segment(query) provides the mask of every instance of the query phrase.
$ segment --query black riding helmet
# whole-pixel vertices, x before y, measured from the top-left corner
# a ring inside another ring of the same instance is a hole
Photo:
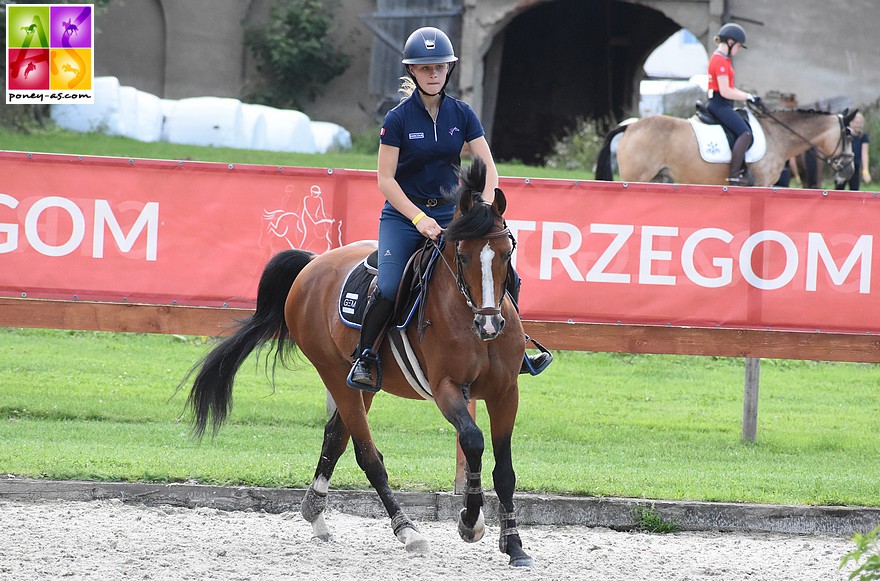
[[[420,88],[415,78],[409,70],[409,65],[432,64],[449,63],[446,81],[440,91],[442,93],[448,83],[456,62],[459,59],[455,56],[453,46],[448,36],[442,30],[432,27],[422,27],[413,32],[406,41],[404,46],[402,63],[406,66],[407,73],[416,84],[420,92],[426,95],[433,96]]]
[[[716,36],[721,40],[726,42],[731,40],[742,45],[743,49],[747,48],[745,44],[746,40],[746,34],[744,29],[740,25],[733,23],[727,23],[720,28]]]

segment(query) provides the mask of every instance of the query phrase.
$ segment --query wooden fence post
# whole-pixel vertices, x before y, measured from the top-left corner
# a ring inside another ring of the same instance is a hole
[[[743,409],[742,440],[748,442],[756,442],[760,374],[760,358],[745,358],[744,400]]]

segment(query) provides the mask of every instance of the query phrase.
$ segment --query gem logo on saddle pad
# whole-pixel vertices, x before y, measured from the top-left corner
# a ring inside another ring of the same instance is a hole
[[[707,125],[695,117],[689,119],[697,138],[700,153],[704,161],[711,163],[729,163],[731,159],[731,150],[723,127],[719,124]],[[753,143],[746,153],[745,158],[746,163],[754,163],[761,160],[766,153],[766,138],[762,127],[751,111],[747,109],[751,129],[753,136]]]
[[[94,64],[94,4],[35,5],[21,4],[11,4],[6,6],[6,104],[94,104],[94,96],[92,88]]]

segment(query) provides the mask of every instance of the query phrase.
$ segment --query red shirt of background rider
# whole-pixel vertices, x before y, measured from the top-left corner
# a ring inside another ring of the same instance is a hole
[[[735,74],[733,69],[731,60],[728,55],[722,53],[717,51],[712,54],[708,64],[708,73],[709,77],[708,84],[708,89],[715,92],[719,92],[718,79],[719,76],[727,76],[729,80],[729,87],[735,87],[734,78]]]

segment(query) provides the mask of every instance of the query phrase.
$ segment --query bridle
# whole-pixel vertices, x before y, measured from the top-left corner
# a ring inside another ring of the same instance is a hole
[[[835,146],[830,155],[823,154],[814,143],[777,117],[763,104],[756,105],[750,102],[748,104],[750,108],[757,109],[761,116],[766,116],[815,149],[815,156],[831,167],[835,173],[841,172],[844,168],[853,163],[854,155],[852,152],[846,153],[847,146],[851,141],[851,134],[849,128],[846,126],[843,115],[839,114],[836,115],[840,125],[840,133],[838,141]],[[840,153],[835,155],[839,149]]]
[[[445,241],[441,239],[440,242],[432,241],[433,245],[438,251],[443,262],[449,271],[454,277],[459,290],[464,297],[468,305],[475,315],[490,316],[496,316],[501,314],[501,307],[504,297],[503,291],[499,296],[497,307],[477,307],[470,288],[464,279],[464,268],[459,248],[460,241],[455,241],[454,252],[455,271],[444,256],[442,250],[445,245]],[[480,239],[495,239],[505,237],[509,238],[514,249],[516,246],[516,241],[509,229],[505,225],[504,229],[481,236]]]

